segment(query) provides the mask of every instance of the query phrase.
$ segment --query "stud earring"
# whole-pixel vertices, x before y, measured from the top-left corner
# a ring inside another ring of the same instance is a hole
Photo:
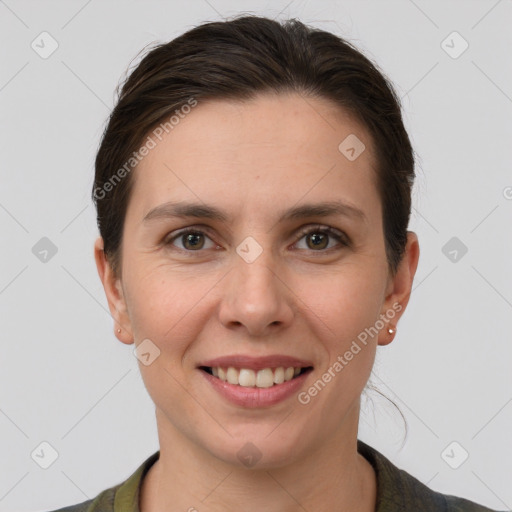
[[[121,334],[121,330],[119,327],[117,330],[118,335],[120,332]]]
[[[394,334],[396,331],[396,329],[392,328],[388,328],[388,334]]]

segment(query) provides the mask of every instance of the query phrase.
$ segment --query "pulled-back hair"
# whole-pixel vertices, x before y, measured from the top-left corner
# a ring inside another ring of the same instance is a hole
[[[395,274],[405,250],[411,206],[411,190],[415,179],[413,150],[403,123],[399,99],[389,81],[370,60],[348,42],[332,33],[309,27],[294,18],[283,23],[262,17],[245,15],[228,21],[203,23],[171,41],[152,48],[129,75],[120,89],[119,99],[108,120],[97,155],[93,197],[97,210],[97,223],[104,242],[104,251],[115,273],[120,270],[120,247],[125,216],[133,184],[133,172],[148,134],[163,122],[167,122],[174,114],[190,107],[191,101],[226,99],[249,100],[262,92],[297,92],[306,97],[328,99],[354,116],[371,134],[377,163],[376,184],[381,200],[386,256],[391,273]]]

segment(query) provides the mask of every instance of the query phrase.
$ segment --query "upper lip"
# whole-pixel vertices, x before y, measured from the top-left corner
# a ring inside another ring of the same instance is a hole
[[[226,368],[230,367],[239,368],[243,368],[257,370],[268,368],[274,369],[280,367],[288,368],[289,367],[301,368],[314,366],[309,361],[286,355],[271,355],[259,357],[244,355],[233,355],[229,356],[222,356],[199,363],[198,367],[219,367]]]

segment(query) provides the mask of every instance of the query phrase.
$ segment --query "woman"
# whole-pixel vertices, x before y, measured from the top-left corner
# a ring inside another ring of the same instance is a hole
[[[419,257],[417,234],[407,231],[414,175],[413,153],[393,87],[371,62],[341,38],[294,21],[282,24],[265,18],[246,16],[226,22],[206,23],[149,52],[125,82],[98,151],[93,196],[97,207],[100,236],[95,245],[96,261],[120,342],[134,344],[145,386],[155,404],[160,450],[147,459],[128,480],[85,502],[62,511],[292,511],[300,510],[409,511],[480,511],[491,510],[462,498],[435,493],[357,438],[361,395],[369,378],[378,345],[389,345],[408,302]]]

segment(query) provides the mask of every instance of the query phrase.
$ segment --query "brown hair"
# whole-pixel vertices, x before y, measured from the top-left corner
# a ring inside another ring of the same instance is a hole
[[[104,251],[116,273],[121,270],[120,247],[125,215],[133,183],[132,171],[141,155],[138,151],[151,130],[194,100],[227,99],[248,100],[261,92],[298,92],[306,96],[328,99],[351,113],[367,128],[373,139],[377,163],[377,186],[382,204],[383,226],[389,268],[394,275],[405,250],[411,205],[411,191],[415,176],[413,150],[402,120],[400,102],[390,82],[374,64],[347,41],[328,32],[309,27],[294,19],[282,23],[263,17],[244,15],[228,21],[203,23],[166,44],[160,44],[148,52],[122,85],[118,101],[109,118],[97,155],[93,197],[97,210],[97,223],[104,242]]]

